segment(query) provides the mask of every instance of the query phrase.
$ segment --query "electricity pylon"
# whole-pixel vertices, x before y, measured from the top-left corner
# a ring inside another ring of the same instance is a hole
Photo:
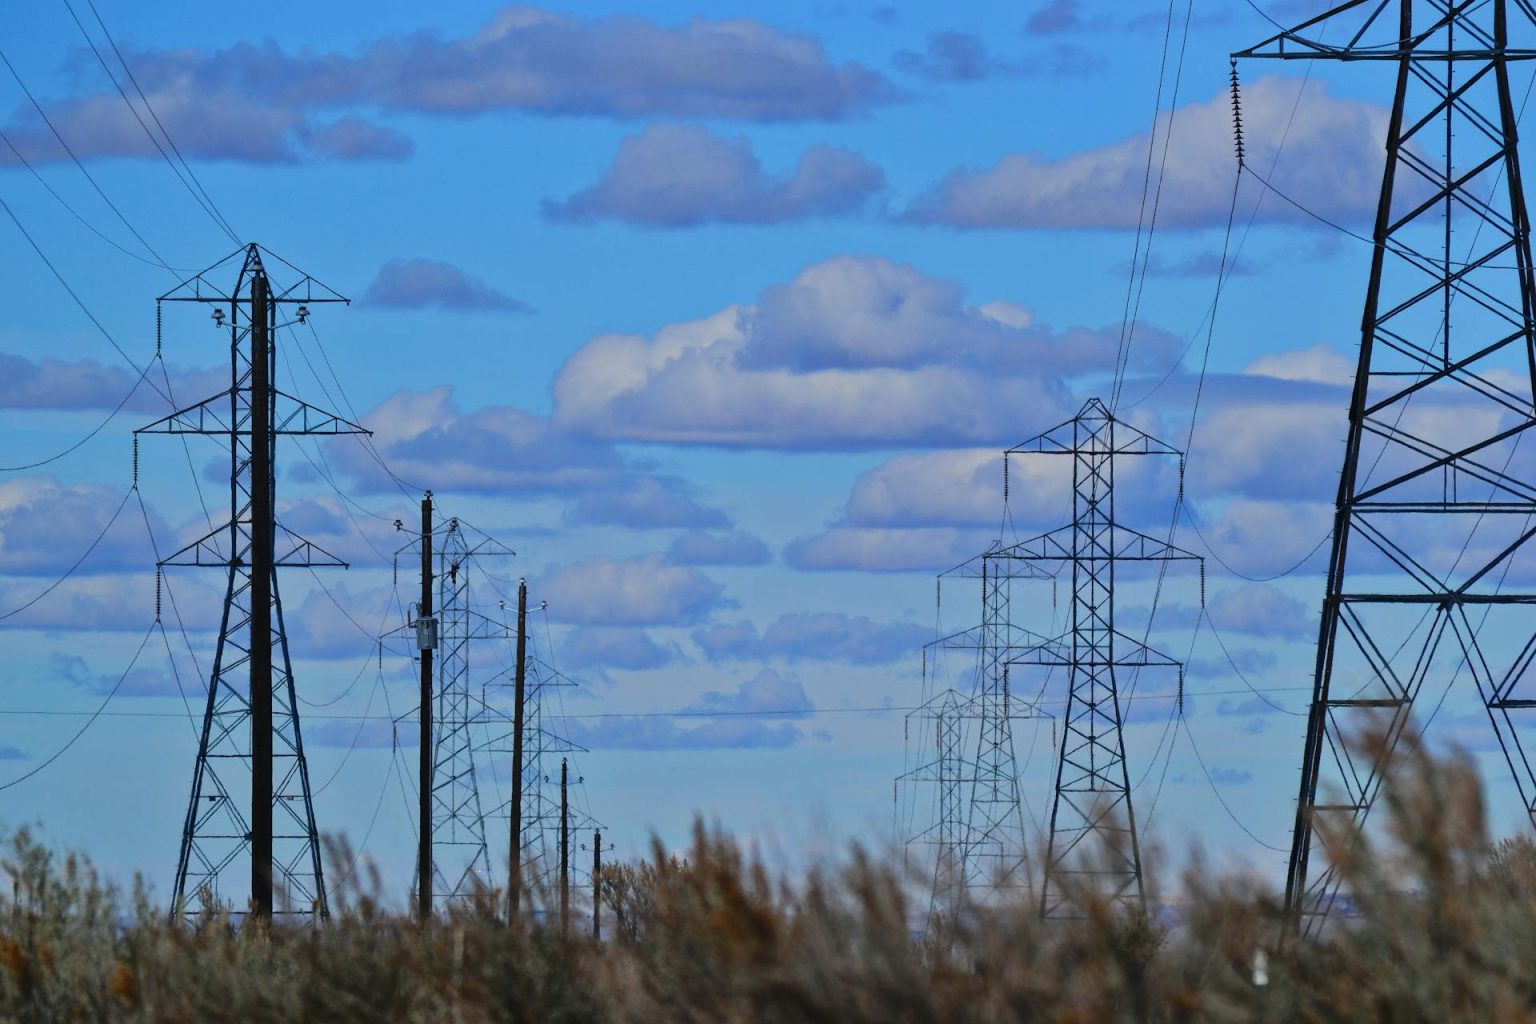
[[[930,697],[906,716],[907,743],[925,758],[897,779],[897,785],[928,784],[934,788],[934,814],[932,820],[906,839],[906,850],[923,849],[930,851],[925,865],[932,868],[930,917],[955,918],[963,906],[965,816],[964,786],[974,779],[974,769],[965,754],[965,729],[972,716],[968,699],[952,687]],[[931,756],[926,752],[930,736],[933,744]]]
[[[305,275],[279,291],[268,276],[261,249],[253,243],[177,286],[158,301],[211,304],[215,327],[229,331],[232,387],[140,429],[136,434],[192,434],[224,438],[230,450],[230,520],[160,562],[160,566],[220,567],[228,580],[175,878],[173,917],[196,912],[190,898],[222,904],[221,876],[242,858],[249,859],[249,912],[267,918],[273,911],[324,918],[328,912],[319,845],[276,569],[346,565],[275,521],[276,437],[368,433],[364,428],[279,391],[274,385],[279,311],[293,305],[297,322],[305,321],[313,304],[348,301]],[[233,288],[227,292],[209,275],[240,260]],[[241,810],[241,789],[249,789],[247,812]]]
[[[1340,889],[1339,860],[1359,838],[1424,685],[1441,701],[1453,689],[1476,689],[1529,814],[1536,815],[1536,780],[1521,737],[1536,702],[1526,679],[1536,652],[1536,595],[1530,588],[1536,493],[1519,446],[1536,419],[1536,346],[1530,229],[1517,146],[1517,102],[1509,81],[1510,63],[1536,58],[1536,50],[1509,45],[1512,31],[1531,41],[1536,17],[1524,0],[1353,0],[1233,57],[1381,61],[1394,65],[1396,78],[1343,468],[1340,478],[1286,892],[1291,921],[1305,934],[1321,929]],[[1367,747],[1356,743],[1367,729],[1380,739]],[[1314,854],[1329,862],[1313,871]]]
[[[1054,455],[1072,458],[1073,521],[1067,526],[1001,549],[995,556],[1071,569],[1070,632],[1049,642],[1031,645],[1010,658],[1010,664],[1066,669],[1068,686],[1041,892],[1041,913],[1046,919],[1075,915],[1070,889],[1086,889],[1119,904],[1138,909],[1144,905],[1142,867],[1123,737],[1123,710],[1117,670],[1171,667],[1183,672],[1179,663],[1116,629],[1115,566],[1124,562],[1198,561],[1200,557],[1116,522],[1114,491],[1116,460],[1127,456],[1166,455],[1183,460],[1179,451],[1116,419],[1096,397],[1085,404],[1077,417],[1008,451],[1007,456]]]
[[[507,626],[472,606],[471,581],[477,559],[494,555],[512,556],[516,553],[488,537],[468,538],[458,518],[451,518],[439,549],[438,662],[432,788],[434,896],[445,904],[474,897],[477,888],[491,885],[492,873],[479,785],[473,727],[485,721],[489,710],[472,686],[472,645],[485,641],[514,639],[515,633]]]
[[[937,639],[926,646],[924,657],[924,705],[908,719],[908,738],[913,720],[923,721],[918,735],[925,738],[928,719],[935,727],[934,756],[899,778],[898,783],[930,783],[937,786],[936,818],[907,839],[907,845],[932,848],[934,875],[931,912],[954,919],[965,905],[1009,889],[1028,888],[1030,877],[1023,797],[1014,741],[1014,721],[1035,718],[1038,712],[1032,700],[1017,700],[1010,688],[1010,661],[1014,653],[1039,643],[1042,638],[1012,622],[1012,586],[1016,578],[1038,578],[1044,574],[1020,559],[1008,555],[999,540],[985,552],[940,575],[940,588],[945,578],[976,579],[980,583],[981,612],[979,625]],[[975,670],[969,694],[927,692],[927,650],[974,652]],[[973,743],[976,754],[967,758],[963,746]],[[1003,498],[1006,521],[1007,487],[1005,472]]]

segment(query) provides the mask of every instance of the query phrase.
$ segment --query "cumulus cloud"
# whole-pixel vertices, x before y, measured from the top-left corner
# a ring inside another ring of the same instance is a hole
[[[623,459],[612,448],[552,431],[548,419],[507,406],[489,406],[464,414],[454,401],[452,387],[444,385],[424,392],[399,391],[362,416],[363,424],[374,429],[373,443],[397,474],[408,480],[431,481],[436,489],[481,493],[514,490],[537,493],[561,492],[614,484],[624,469]],[[330,463],[354,479],[365,492],[388,493],[396,488],[392,480],[356,439],[344,438],[329,442]]]
[[[555,569],[529,585],[532,593],[548,603],[550,619],[574,624],[628,626],[686,625],[699,621],[726,602],[721,586],[695,568],[667,564],[659,555],[633,559],[597,558]]]
[[[188,157],[256,163],[288,163],[309,159],[396,159],[411,154],[411,142],[397,131],[361,116],[357,110],[453,115],[511,109],[550,116],[734,118],[753,121],[844,120],[900,97],[883,76],[855,62],[835,62],[816,38],[779,30],[754,19],[695,19],[669,26],[631,15],[583,18],[521,5],[504,7],[472,35],[446,37],[426,31],[378,38],[354,54],[287,48],[272,40],[220,48],[127,49],[125,58],[165,127]],[[109,83],[102,81],[95,91],[45,104],[50,117],[79,157],[159,158],[159,152]],[[36,114],[24,108],[3,128],[22,153],[34,163],[68,159]]]
[[[679,565],[708,566],[754,566],[766,564],[772,560],[772,553],[760,538],[740,531],[726,532],[691,531],[680,535],[669,545],[666,555],[667,562]]]
[[[746,138],[721,138],[700,125],[655,124],[622,140],[617,156],[596,183],[561,201],[545,201],[544,215],[559,221],[617,220],[650,227],[685,227],[708,223],[767,224],[856,213],[885,188],[884,172],[860,155],[839,147],[818,144],[803,152],[792,175],[776,176],[766,173]]]
[[[710,529],[727,527],[730,523],[724,512],[700,504],[692,495],[686,482],[673,477],[649,476],[625,480],[618,486],[582,494],[564,516],[567,523],[581,525],[614,525],[632,528],[675,528]]]
[[[1061,33],[1083,29],[1086,24],[1081,0],[1051,0],[1031,13],[1025,24],[1026,32],[1041,35]]]
[[[75,573],[87,575],[153,567],[156,558],[138,510],[124,506],[125,492],[93,484],[64,484],[51,477],[14,478],[0,483],[0,572],[8,575],[47,576],[59,575],[83,557]],[[168,533],[158,515],[151,515],[158,537]]]
[[[925,572],[950,568],[984,550],[991,539],[986,531],[949,528],[865,528],[834,525],[821,533],[797,539],[786,545],[781,557],[791,567],[806,571]]]
[[[152,572],[148,574],[71,577],[42,597],[44,585],[35,579],[22,582],[0,582],[0,612],[18,611],[0,621],[0,628],[68,631],[141,632],[149,627],[154,617],[154,581]],[[193,582],[177,579],[176,591],[185,612],[191,608],[216,607],[223,596]],[[35,599],[39,599],[24,610],[16,610]]]
[[[561,664],[568,669],[607,668],[638,670],[658,668],[678,660],[682,656],[675,646],[658,644],[645,629],[626,627],[609,627],[587,626],[571,632],[561,646]]]
[[[288,164],[317,159],[348,160],[401,159],[413,153],[412,142],[399,132],[354,115],[332,120],[312,116],[299,104],[285,104],[255,93],[243,93],[226,82],[214,82],[196,74],[188,64],[197,57],[194,50],[170,54],[158,52],[129,55],[159,119],[186,157],[256,164]],[[46,104],[50,122],[80,159],[100,158],[161,159],[160,151],[115,91],[102,91]],[[34,165],[69,160],[70,156],[30,106],[19,111],[3,129],[19,153]],[[20,163],[8,148],[0,158],[0,165]]]
[[[932,630],[910,622],[877,623],[867,617],[827,612],[786,614],[773,621],[761,634],[748,622],[702,628],[693,632],[691,639],[714,661],[780,658],[787,660],[843,661],[856,664],[885,664],[907,657],[931,638]]]
[[[899,445],[942,446],[1014,441],[1021,407],[1061,421],[1075,410],[1064,379],[1109,370],[1115,358],[1119,328],[1051,330],[1011,303],[966,304],[959,284],[924,275],[915,268],[872,257],[839,257],[808,267],[787,284],[768,288],[754,306],[728,308],[704,319],[663,327],[652,338],[605,334],[574,353],[556,377],[553,423],[566,430],[611,440],[830,450]],[[1163,370],[1178,358],[1182,345],[1167,333],[1146,327],[1132,358],[1138,365]]]
[[[1249,583],[1218,592],[1208,601],[1207,611],[1211,619],[1223,633],[1302,639],[1317,631],[1316,617],[1303,602],[1273,585],[1257,583]]]
[[[396,745],[403,747],[415,746],[418,742],[417,729],[413,726],[397,730],[391,721],[368,721],[356,722],[341,720],[326,720],[304,726],[303,737],[307,747],[381,749],[390,748]]]
[[[731,691],[708,691],[676,717],[614,716],[594,721],[575,719],[568,723],[572,741],[591,749],[671,749],[780,748],[792,746],[804,737],[799,727],[784,719],[805,719],[815,709],[801,684],[772,670],[763,670]],[[691,724],[697,716],[709,719],[701,724]]]
[[[1145,133],[1102,147],[1057,158],[1015,153],[984,170],[957,170],[912,204],[904,216],[911,221],[963,228],[1133,228],[1139,223],[1149,138]],[[1271,180],[1299,203],[1330,220],[1359,223],[1373,215],[1378,199],[1388,111],[1371,103],[1334,97],[1320,81],[1266,76],[1243,87],[1243,107],[1248,162],[1268,171],[1284,140],[1284,151]],[[1229,210],[1234,160],[1230,100],[1225,90],[1210,100],[1185,105],[1172,119],[1165,113],[1156,126],[1159,152],[1164,133],[1172,133],[1159,204],[1159,224],[1171,228],[1203,228],[1224,224]],[[1258,210],[1260,221],[1316,223],[1289,203],[1267,200]],[[1247,210],[1259,196],[1253,192],[1243,202]]]
[[[312,589],[294,606],[285,601],[285,620],[291,652],[295,658],[318,659],[354,658],[366,654],[377,642],[377,634],[399,624],[380,617],[380,612],[391,607],[395,592],[390,588],[378,588],[362,591],[349,589],[343,580],[325,580],[330,597],[318,586]]]
[[[137,413],[162,414],[168,410],[166,400],[155,388],[165,389],[158,373],[135,386],[138,374],[125,367],[105,364],[95,359],[65,360],[49,357],[36,360],[19,354],[0,353],[0,408],[13,409],[73,411],[79,410],[114,409],[127,398],[124,408]],[[227,371],[199,370],[172,371],[171,378],[177,396],[203,396],[227,387]]]
[[[715,713],[725,715],[771,715],[790,718],[806,717],[814,708],[801,683],[770,669],[764,669],[752,678],[743,682],[736,690],[727,692],[709,691],[683,710],[693,713]]]
[[[671,750],[780,749],[792,747],[804,737],[801,728],[790,722],[767,722],[750,718],[730,718],[716,719],[700,724],[682,724],[671,718],[613,717],[593,723],[574,719],[567,723],[567,732],[573,742],[586,749]]]
[[[403,309],[420,309],[433,308],[450,311],[531,313],[531,307],[447,262],[423,258],[405,259],[397,258],[387,261],[361,297],[363,303],[386,308]]]
[[[950,30],[929,35],[924,51],[902,50],[893,57],[893,64],[898,70],[936,81],[979,81],[1000,73],[1011,73],[1017,70],[1016,66],[996,59],[989,51],[984,40],[975,34]]]
[[[125,673],[100,673],[93,671],[83,656],[55,652],[50,657],[50,665],[56,677],[88,693],[99,695],[114,693],[119,697],[200,697],[206,695],[205,685],[201,679],[183,679],[180,686],[171,671],[140,665]]]

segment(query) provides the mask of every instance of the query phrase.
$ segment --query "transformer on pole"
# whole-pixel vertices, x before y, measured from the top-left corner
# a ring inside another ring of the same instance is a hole
[[[1536,9],[1522,0],[1352,0],[1233,57],[1387,62],[1396,74],[1345,451],[1337,498],[1286,892],[1291,921],[1305,934],[1321,929],[1342,884],[1336,865],[1359,838],[1420,694],[1437,703],[1459,690],[1484,706],[1529,815],[1536,815],[1536,780],[1522,739],[1536,703],[1527,680],[1536,648],[1536,592],[1531,589],[1536,492],[1522,440],[1536,420],[1536,341],[1530,229],[1517,145],[1517,103],[1510,84],[1510,63],[1535,59]],[[1363,733],[1375,733],[1377,743],[1358,746]]]
[[[274,385],[280,310],[293,306],[296,321],[305,321],[313,304],[348,301],[306,275],[283,287],[270,280],[263,256],[272,256],[253,243],[177,286],[158,301],[211,304],[215,327],[229,334],[232,387],[137,430],[136,434],[202,435],[223,438],[230,452],[230,520],[161,561],[160,566],[218,567],[226,572],[226,590],[173,890],[173,918],[196,913],[201,906],[227,903],[226,876],[240,864],[249,868],[248,911],[261,918],[277,912],[323,918],[328,914],[320,851],[276,569],[346,565],[275,521],[275,467],[276,437],[368,433],[362,427],[279,391]],[[232,288],[210,280],[213,273],[228,268],[235,279]]]

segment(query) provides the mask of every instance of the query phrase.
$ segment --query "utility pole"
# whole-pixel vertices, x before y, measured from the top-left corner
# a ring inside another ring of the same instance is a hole
[[[347,301],[307,276],[282,287],[273,287],[258,246],[252,243],[161,296],[159,302],[212,304],[214,327],[229,334],[231,388],[166,416],[134,433],[220,437],[230,452],[230,512],[228,521],[162,560],[157,567],[190,566],[225,569],[226,589],[174,882],[173,918],[197,912],[187,901],[197,895],[221,901],[220,883],[226,870],[234,875],[243,856],[249,857],[249,912],[260,919],[280,912],[326,917],[328,910],[295,687],[276,572],[279,567],[345,567],[345,563],[276,523],[274,467],[277,437],[368,433],[364,428],[275,389],[277,310],[294,307],[297,322],[307,320],[310,305]],[[232,289],[211,277],[237,260],[239,269]],[[243,813],[236,799],[247,771],[250,805]],[[281,556],[275,543],[279,528],[284,536]]]
[[[593,862],[592,875],[593,903],[593,936],[595,940],[601,941],[601,906],[602,836],[601,830],[594,830]]]
[[[432,494],[427,490],[421,502],[421,588],[416,626],[420,668],[419,769],[418,917],[424,922],[432,917],[433,850],[432,845],[432,792],[434,759],[432,726],[433,670],[433,650],[435,646],[435,622],[433,618],[432,511]]]
[[[515,921],[519,911],[522,880],[522,837],[525,704],[527,656],[527,622],[528,600],[526,579],[520,579],[518,593],[513,724],[511,801],[510,807],[509,921]]]
[[[568,758],[562,758],[561,775],[560,865],[560,875],[559,879],[562,935],[569,936],[569,815],[568,792]]]
[[[1321,931],[1344,882],[1338,865],[1352,859],[1424,686],[1484,708],[1529,818],[1536,819],[1536,777],[1527,748],[1532,740],[1531,652],[1536,649],[1536,591],[1531,587],[1536,486],[1519,446],[1536,425],[1536,292],[1528,207],[1523,189],[1512,64],[1536,60],[1536,12],[1523,0],[1443,3],[1426,0],[1352,0],[1233,56],[1237,59],[1381,61],[1396,73],[1347,435],[1337,496],[1286,887],[1290,923],[1304,935]],[[1364,751],[1354,743],[1368,728],[1383,741]]]
[[[250,607],[250,653],[251,799],[251,902],[254,915],[270,919],[273,908],[273,824],[272,667],[271,626],[274,534],[273,471],[272,464],[270,354],[272,320],[267,277],[263,271],[251,274],[250,290],[251,400],[250,407],[251,450]]]

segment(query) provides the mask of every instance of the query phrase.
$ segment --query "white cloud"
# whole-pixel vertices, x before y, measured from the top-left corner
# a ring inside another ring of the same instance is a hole
[[[561,622],[623,626],[686,625],[699,621],[726,602],[720,585],[695,568],[667,564],[659,555],[633,559],[595,558],[569,566],[557,568],[530,584],[530,593],[547,602],[550,619]]]
[[[959,285],[875,257],[841,257],[808,267],[787,284],[768,288],[755,306],[730,307],[703,319],[663,327],[652,337],[605,335],[591,341],[568,360],[555,381],[554,426],[611,440],[788,448],[839,449],[902,445],[1004,444],[1016,440],[1021,408],[1043,421],[1063,420],[1075,410],[1064,379],[1112,369],[1119,329],[1055,331],[1035,324],[1017,306],[968,306]],[[1180,351],[1178,340],[1148,327],[1134,355],[1139,365],[1164,369]]]
[[[1268,176],[1277,152],[1281,153],[1272,181],[1298,202],[1329,219],[1358,222],[1373,214],[1378,201],[1388,112],[1377,105],[1331,96],[1323,82],[1293,78],[1264,77],[1243,85],[1242,102],[1248,163]],[[916,221],[965,228],[1134,228],[1139,223],[1149,141],[1145,132],[1095,149],[1055,158],[1026,154],[1007,155],[988,169],[955,171],[914,203],[905,216]],[[1230,99],[1225,89],[1212,99],[1183,106],[1173,118],[1158,213],[1159,225],[1171,228],[1219,227],[1227,218],[1236,167]],[[1260,220],[1316,223],[1290,204],[1269,196],[1259,211]],[[1157,126],[1157,153],[1171,127],[1166,113]],[[1256,187],[1246,192],[1242,208],[1247,211],[1259,196]]]
[[[878,167],[852,151],[828,145],[812,146],[802,154],[791,176],[771,176],[764,171],[747,138],[720,138],[702,126],[659,124],[623,139],[616,157],[596,183],[561,201],[544,203],[545,216],[567,221],[617,220],[645,226],[678,228],[713,222],[763,224],[856,213],[886,186],[884,174]]]

